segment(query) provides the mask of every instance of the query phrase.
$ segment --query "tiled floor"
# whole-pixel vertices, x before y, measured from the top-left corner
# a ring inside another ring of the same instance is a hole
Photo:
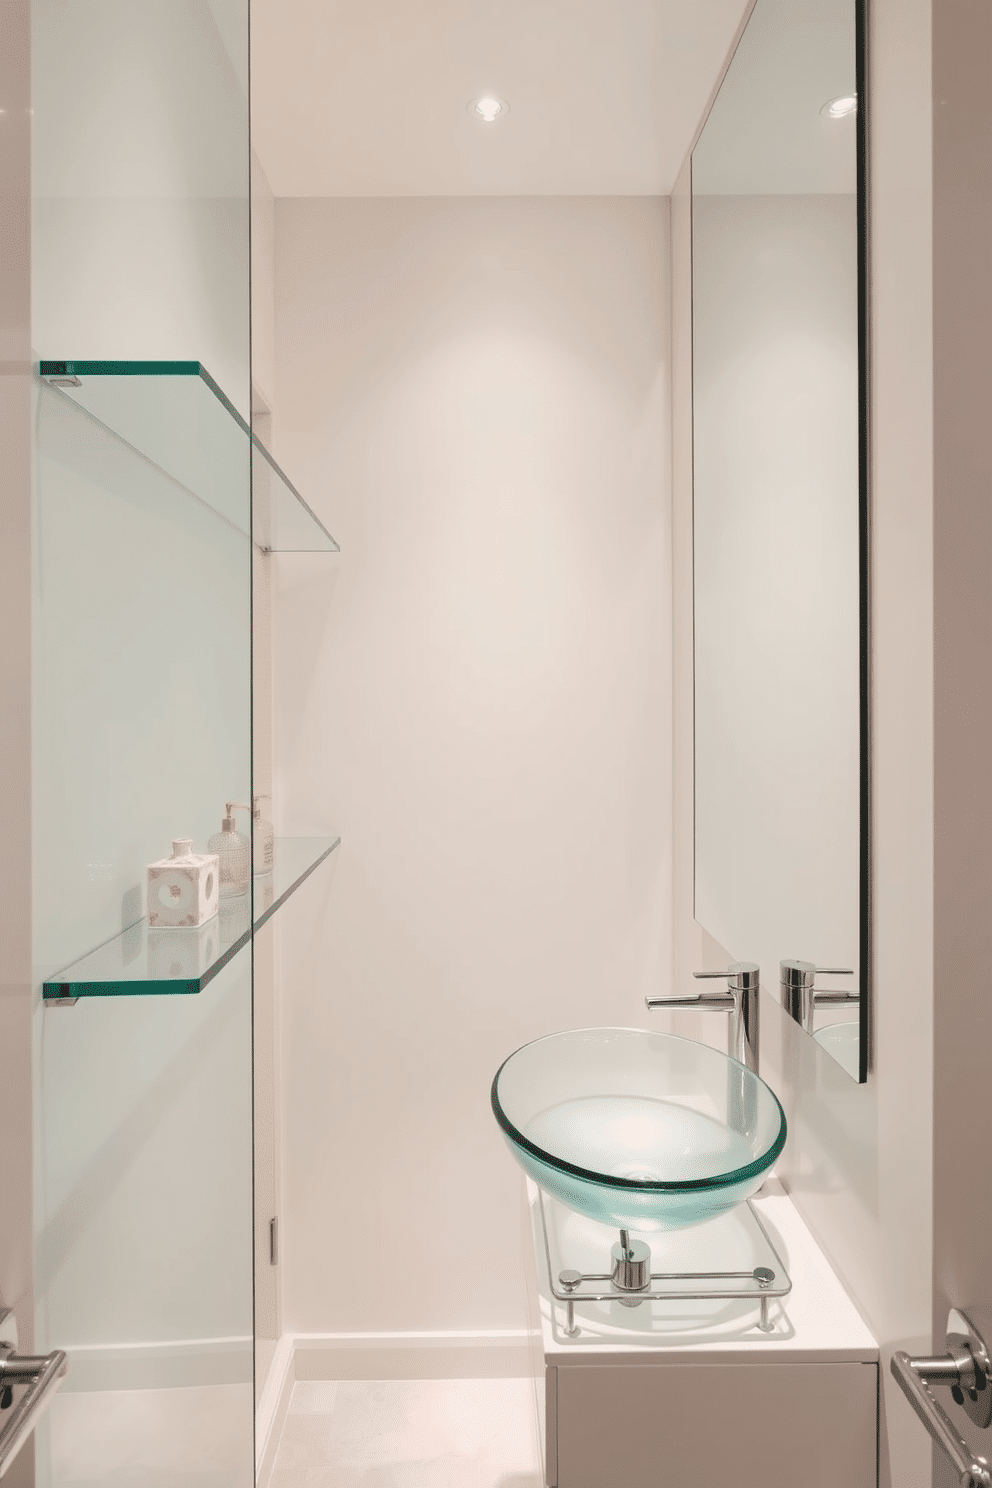
[[[252,1385],[248,1383],[183,1388],[88,1391],[60,1390],[39,1426],[35,1445],[39,1463],[38,1482],[84,1488],[242,1488],[252,1482]]]
[[[459,1379],[320,1382],[296,1383],[268,1488],[541,1488],[543,1480],[538,1434],[535,1386],[533,1379]]]

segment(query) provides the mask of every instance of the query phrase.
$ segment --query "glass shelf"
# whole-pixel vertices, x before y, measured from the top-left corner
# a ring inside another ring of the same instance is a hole
[[[253,931],[263,925],[340,843],[340,836],[307,838],[275,838],[275,863],[272,873],[254,880],[254,928],[251,921],[252,894],[221,901],[219,915],[196,929],[150,928],[144,918],[42,984],[44,1001],[69,1004],[82,997],[198,994],[248,942]]]
[[[340,549],[335,541],[202,364],[195,361],[42,361],[39,375],[246,536],[250,535],[264,551],[337,553]],[[252,452],[252,514],[247,511],[245,471],[249,448]]]

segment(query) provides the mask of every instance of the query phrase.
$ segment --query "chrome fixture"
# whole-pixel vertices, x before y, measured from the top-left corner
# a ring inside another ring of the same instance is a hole
[[[611,1247],[612,1270],[611,1275],[612,1286],[620,1293],[643,1292],[651,1286],[651,1251],[647,1244],[639,1240],[630,1241],[628,1229],[620,1229],[620,1242]],[[628,1297],[621,1297],[621,1305],[638,1306],[640,1299],[633,1300]]]
[[[987,1459],[973,1452],[933,1394],[932,1385],[949,1386],[955,1401],[978,1426],[987,1428],[992,1422],[992,1366],[988,1347],[972,1316],[951,1308],[946,1331],[946,1353],[933,1357],[911,1357],[902,1351],[896,1352],[891,1361],[892,1372],[926,1429],[950,1459],[961,1488],[992,1488],[992,1471]]]
[[[650,1010],[675,1007],[728,1010],[730,1014],[728,1033],[728,1054],[755,1074],[759,1072],[759,1052],[760,970],[758,964],[750,962],[734,962],[723,972],[694,972],[696,979],[726,978],[727,991],[717,993],[697,993],[679,997],[645,998],[645,1006]]]
[[[815,986],[815,975],[848,976],[855,974],[851,969],[818,967],[812,963],[796,959],[788,959],[780,961],[780,988],[782,1005],[789,1014],[807,1033],[812,1034],[816,1007],[860,1004],[860,993],[856,991],[849,992],[817,990]]]
[[[575,1320],[575,1301],[592,1303],[610,1301],[632,1308],[658,1300],[698,1301],[717,1298],[727,1300],[753,1300],[759,1303],[758,1329],[766,1334],[775,1330],[770,1315],[770,1301],[788,1296],[793,1284],[750,1199],[745,1205],[757,1230],[758,1249],[765,1252],[763,1259],[774,1264],[757,1265],[750,1270],[718,1272],[652,1272],[650,1247],[641,1240],[631,1240],[627,1229],[620,1230],[620,1241],[611,1245],[611,1272],[584,1273],[570,1266],[559,1270],[556,1283],[552,1264],[544,1190],[537,1188],[548,1279],[552,1298],[565,1304],[566,1319],[563,1331],[567,1337],[578,1337],[581,1331]],[[584,1284],[594,1289],[579,1291]]]
[[[16,1353],[18,1343],[16,1319],[11,1310],[0,1311],[0,1407],[6,1415],[0,1430],[0,1478],[5,1475],[67,1371],[66,1354],[59,1350],[40,1356],[21,1356]],[[22,1397],[14,1404],[13,1387],[28,1386]]]

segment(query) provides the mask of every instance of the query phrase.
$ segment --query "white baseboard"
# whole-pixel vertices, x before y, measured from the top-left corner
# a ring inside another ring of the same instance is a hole
[[[526,1330],[493,1330],[481,1332],[452,1331],[373,1333],[299,1334],[294,1338],[296,1379],[316,1380],[487,1378],[529,1377],[533,1369],[532,1337]]]
[[[165,1341],[72,1345],[64,1346],[69,1359],[69,1369],[62,1392],[120,1391],[234,1384],[251,1385],[253,1340],[250,1335]]]
[[[256,1409],[256,1481],[259,1488],[267,1488],[296,1378],[294,1364],[294,1340],[292,1335],[284,1334],[279,1340]]]
[[[535,1335],[526,1330],[492,1330],[480,1332],[461,1331],[283,1334],[278,1344],[256,1411],[257,1488],[267,1487],[296,1381],[482,1378],[519,1378],[533,1375]]]

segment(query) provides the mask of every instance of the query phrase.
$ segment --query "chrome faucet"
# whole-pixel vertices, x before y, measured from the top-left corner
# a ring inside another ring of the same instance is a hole
[[[808,1033],[813,1033],[815,1007],[854,1004],[860,1003],[860,992],[851,992],[816,990],[815,975],[849,976],[855,973],[850,969],[818,967],[811,963],[796,959],[787,959],[780,962],[780,990],[782,1005],[792,1018]]]
[[[757,1075],[759,1068],[759,1026],[760,985],[758,964],[749,962],[734,962],[723,972],[697,972],[693,975],[699,979],[726,978],[727,990],[716,993],[697,993],[679,997],[645,998],[645,1006],[649,1009],[680,1007],[700,1009],[725,1009],[730,1013],[728,1033],[728,1054]]]

